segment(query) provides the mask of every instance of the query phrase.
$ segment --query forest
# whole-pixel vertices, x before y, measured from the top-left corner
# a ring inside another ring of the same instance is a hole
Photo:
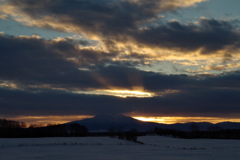
[[[70,124],[66,125],[67,124],[49,124],[45,126],[34,124],[29,125],[29,127],[27,127],[26,123],[3,119],[0,119],[0,137],[3,138],[24,138],[43,137],[80,137],[87,136],[88,134],[88,130],[85,126],[75,123]]]

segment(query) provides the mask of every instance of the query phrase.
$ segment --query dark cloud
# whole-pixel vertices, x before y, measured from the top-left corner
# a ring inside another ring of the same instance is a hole
[[[218,88],[222,88],[236,90],[240,89],[240,84],[238,83],[240,80],[240,71],[238,70],[239,71],[225,72],[217,76],[215,76],[207,78],[202,79],[199,83],[198,82],[199,87],[207,87]]]
[[[88,89],[102,89],[115,88],[132,89],[133,86],[144,86],[148,91],[168,89],[180,84],[183,83],[186,76],[179,76],[169,75],[169,76],[158,74],[151,72],[144,72],[122,63],[115,63],[110,59],[116,55],[115,53],[107,53],[90,49],[79,49],[75,41],[66,39],[60,40],[47,40],[37,37],[25,37],[27,36],[17,37],[5,35],[0,35],[0,48],[1,52],[0,57],[0,66],[2,69],[0,72],[0,80],[27,86],[30,85],[40,86],[45,85],[49,85],[56,88],[81,89],[83,90]],[[82,67],[87,69],[85,70],[81,70]],[[108,62],[108,66],[104,64]],[[156,88],[155,84],[158,84]]]
[[[0,48],[1,52],[0,57],[0,77],[1,80],[13,81],[16,83],[35,84],[39,85],[44,84],[50,84],[61,87],[73,86],[81,88],[90,88],[95,87],[100,85],[96,81],[92,80],[91,76],[88,71],[82,71],[77,68],[81,67],[86,67],[91,64],[96,64],[105,62],[110,61],[110,58],[115,55],[113,54],[103,52],[99,52],[92,49],[79,49],[77,43],[67,39],[58,41],[54,40],[45,40],[41,38],[31,37],[17,37],[5,35],[0,35]]]
[[[19,8],[23,13],[28,15],[35,19],[41,19],[47,16],[53,16],[56,21],[61,23],[66,24],[66,28],[59,28],[59,30],[66,31],[65,29],[68,27],[67,24],[76,26],[78,28],[87,31],[101,32],[105,31],[105,33],[112,32],[117,33],[121,31],[127,30],[129,28],[135,28],[134,21],[144,19],[141,15],[145,15],[141,11],[141,9],[139,13],[138,9],[139,7],[143,8],[143,5],[139,6],[140,7],[133,5],[136,4],[126,1],[123,2],[111,0],[107,1],[95,1],[91,0],[87,1],[67,0],[57,1],[52,1],[44,0],[33,2],[29,0],[19,0],[21,1],[9,0],[10,4],[14,6],[19,6]],[[44,27],[47,28],[52,28],[46,24]],[[138,17],[137,14],[141,14]]]
[[[232,50],[239,49],[240,40],[240,36],[239,32],[236,32],[236,24],[235,26],[236,21],[230,22],[212,19],[201,19],[198,25],[194,24],[182,24],[179,22],[175,21],[156,27],[140,31],[140,32],[136,33],[133,37],[135,37],[137,42],[141,44],[146,44],[150,46],[163,48],[171,50],[184,51],[189,55],[189,51],[194,51],[201,50],[201,54],[216,54],[217,51],[224,50],[230,45]]]
[[[238,71],[229,73],[225,73],[217,76],[198,76],[176,75],[168,75],[152,72],[141,71],[135,68],[124,66],[118,66],[108,65],[110,66],[97,65],[87,68],[91,71],[80,71],[75,64],[68,61],[58,54],[50,50],[42,55],[36,51],[36,55],[23,47],[21,50],[15,48],[10,52],[4,52],[9,54],[8,56],[1,54],[1,67],[5,66],[6,70],[1,70],[0,75],[1,79],[7,81],[13,81],[16,83],[20,83],[40,85],[38,88],[28,88],[23,90],[11,88],[0,88],[0,113],[5,116],[28,115],[65,115],[96,114],[105,112],[114,113],[136,113],[144,115],[163,116],[226,116],[226,112],[229,116],[240,112],[239,103],[239,88],[240,74]],[[141,86],[147,91],[155,92],[157,94],[166,90],[178,90],[178,92],[150,98],[120,98],[112,96],[94,95],[75,94],[68,91],[50,90],[56,85],[60,88],[64,88],[68,90],[75,87],[77,90],[118,88],[122,88],[131,90],[133,86]],[[46,84],[53,85],[47,90],[40,86]],[[38,47],[36,40],[34,49],[42,50]],[[46,56],[48,58],[44,61],[40,60]],[[47,64],[51,64],[50,68]]]
[[[9,90],[1,88],[0,91],[0,105],[1,103],[0,111],[1,115],[9,116],[20,115],[24,116],[31,115],[37,116],[48,115],[76,115],[87,114],[92,115],[100,113],[134,113],[139,115],[160,116],[208,116],[212,117],[214,116],[225,117],[233,115],[240,112],[239,103],[240,94],[239,90],[221,89],[203,89],[199,88],[194,90],[190,90],[179,93],[170,94],[163,97],[141,98],[121,98],[110,96],[93,95],[75,94],[67,92],[59,91],[44,90],[36,92],[31,92],[19,90]]]
[[[90,36],[97,36],[106,46],[110,50],[118,50],[117,43],[121,42],[127,46],[129,44],[134,44],[140,47],[149,47],[157,49],[158,48],[179,51],[186,53],[201,50],[201,53],[205,55],[212,54],[217,54],[218,51],[227,50],[222,56],[235,49],[239,49],[240,37],[237,21],[228,21],[213,19],[202,19],[197,23],[185,24],[175,21],[166,23],[160,22],[157,14],[177,9],[179,7],[183,7],[192,5],[197,2],[201,2],[201,0],[185,1],[180,2],[177,0],[173,0],[168,2],[156,0],[143,1],[107,0],[96,1],[92,0],[87,1],[69,0],[54,1],[44,0],[33,2],[30,0],[8,0],[8,5],[15,7],[18,12],[29,17],[28,21],[32,20],[37,22],[28,24],[34,26],[69,32],[81,33]],[[153,23],[155,27],[151,27],[154,20],[158,20],[158,22]]]
[[[20,37],[6,36],[2,35],[0,38],[0,48],[1,52],[0,57],[0,80],[7,81],[21,85],[37,85],[35,86],[50,85],[51,87],[60,88],[86,90],[117,88],[128,89],[133,89],[138,86],[141,87],[147,91],[156,92],[169,89],[178,90],[182,90],[189,86],[200,85],[208,87],[238,87],[239,73],[237,72],[227,73],[214,77],[208,77],[200,81],[196,80],[203,77],[199,76],[177,75],[168,75],[159,73],[142,71],[137,69],[133,66],[129,66],[125,64],[111,62],[111,58],[116,54],[101,52],[90,49],[79,49],[77,45],[69,40],[62,40],[58,41],[54,40],[46,40],[34,37]],[[81,67],[85,67],[86,69],[81,70]],[[69,58],[73,58],[75,60],[69,60]]]

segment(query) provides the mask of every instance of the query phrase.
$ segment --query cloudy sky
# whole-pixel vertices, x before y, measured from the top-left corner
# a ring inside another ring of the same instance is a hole
[[[123,114],[135,117],[149,117],[149,120],[162,122],[179,121],[239,121],[240,111],[240,0],[115,0],[0,0],[0,118],[19,120],[35,123],[43,123],[54,122],[59,123],[79,119],[102,113]]]

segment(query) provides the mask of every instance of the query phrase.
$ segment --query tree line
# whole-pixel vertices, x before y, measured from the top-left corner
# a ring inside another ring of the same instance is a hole
[[[109,136],[113,138],[125,139],[131,141],[138,142],[137,139],[138,136],[143,136],[149,133],[151,133],[163,136],[171,136],[177,138],[183,138],[187,139],[196,138],[224,139],[240,139],[240,129],[223,129],[218,126],[214,126],[210,127],[205,131],[199,130],[197,123],[193,123],[190,127],[190,131],[182,131],[171,129],[165,129],[156,127],[154,130],[147,132],[138,132],[135,128],[125,132],[121,126],[117,129],[113,126],[109,128],[107,132],[95,132],[89,133],[87,127],[84,126],[77,123],[63,124],[49,124],[46,126],[36,124],[32,124],[27,127],[26,123],[3,119],[0,119],[0,138],[22,138],[45,137],[72,137],[95,136]]]
[[[3,138],[23,138],[42,137],[76,137],[87,136],[88,134],[88,129],[84,126],[76,123],[66,124],[49,124],[46,126],[39,125],[35,124],[31,124],[28,128],[26,124],[27,123],[14,121],[4,119],[0,119],[0,137]]]
[[[203,130],[199,130],[197,123],[192,123],[189,129],[191,130],[189,131],[182,131],[171,129],[166,129],[158,128],[156,127],[154,131],[155,134],[163,136],[169,136],[169,135],[175,138],[181,138],[188,139],[199,138],[218,139],[240,139],[240,128],[238,129],[222,129],[221,127],[217,126],[212,126],[208,128],[209,129],[202,131]]]

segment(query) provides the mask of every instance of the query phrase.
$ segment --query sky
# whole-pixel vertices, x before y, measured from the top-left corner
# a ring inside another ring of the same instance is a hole
[[[231,121],[240,122],[240,19],[239,0],[110,0],[0,0],[0,118],[12,119],[32,123],[59,123],[91,117],[98,114],[123,114],[143,120],[164,123],[169,123],[195,121],[208,121],[212,122]]]

